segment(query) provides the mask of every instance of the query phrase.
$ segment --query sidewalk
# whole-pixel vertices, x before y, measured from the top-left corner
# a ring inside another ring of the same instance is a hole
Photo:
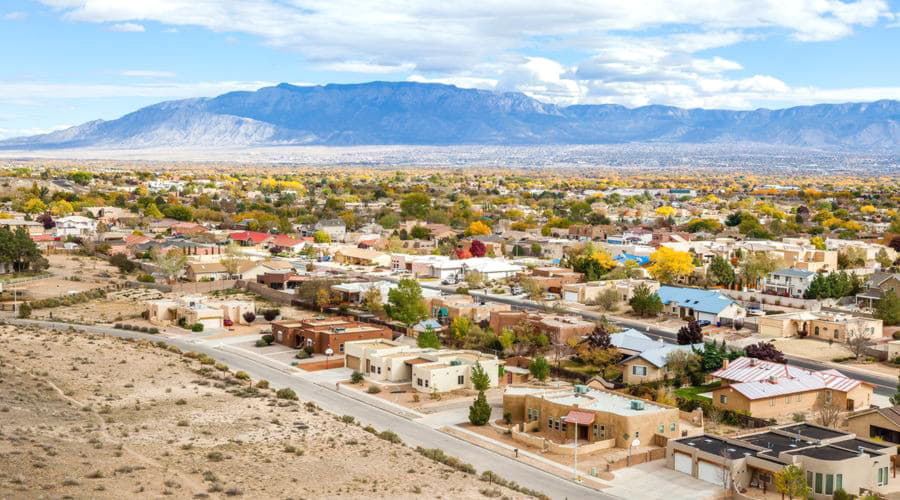
[[[503,455],[529,464],[547,472],[566,479],[571,479],[575,472],[570,467],[546,458],[529,451],[514,447],[507,444],[454,425],[441,429],[447,433],[453,435],[468,442]],[[597,490],[612,486],[588,474],[580,473],[581,484]],[[518,457],[514,451],[518,449]]]

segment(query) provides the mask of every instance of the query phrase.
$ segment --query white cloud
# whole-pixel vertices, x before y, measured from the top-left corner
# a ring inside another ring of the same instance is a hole
[[[49,133],[54,131],[63,130],[71,127],[73,125],[58,125],[47,128],[41,127],[15,128],[0,128],[0,140],[16,137],[30,136]]]
[[[275,83],[259,81],[250,82],[230,81],[216,82],[153,83],[129,85],[56,83],[42,82],[0,82],[0,102],[8,102],[14,99],[20,100],[71,99],[119,97],[149,97],[162,99],[215,96],[227,92],[241,90],[255,90]]]
[[[145,30],[144,26],[140,24],[127,22],[129,23],[122,23],[114,24],[108,27],[107,30],[113,32],[144,32]]]
[[[166,71],[144,70],[122,70],[118,72],[123,76],[142,78],[173,78],[177,76],[176,72]]]
[[[25,19],[28,17],[28,13],[20,11],[13,11],[2,15],[2,20],[12,21],[16,21]]]
[[[543,0],[460,0],[452,3],[429,0],[257,0],[226,2],[218,0],[144,0],[137,2],[114,2],[107,0],[39,0],[69,20],[144,28],[140,23],[157,22],[173,29],[191,25],[229,36],[249,35],[272,47],[299,53],[318,69],[364,74],[398,74],[410,80],[452,83],[461,86],[524,92],[542,100],[565,104],[576,102],[614,102],[631,105],[658,103],[688,106],[747,108],[766,103],[843,95],[882,97],[873,89],[847,89],[845,93],[831,94],[819,89],[793,89],[775,75],[746,74],[741,62],[709,53],[716,49],[763,38],[788,38],[802,42],[834,40],[851,35],[855,29],[896,20],[886,0],[644,0],[637,2],[617,0],[587,0],[549,4]],[[563,64],[545,57],[526,57],[536,47],[587,54],[580,62]],[[187,97],[214,90],[215,86],[202,89],[181,88]],[[178,85],[168,85],[165,92],[176,91]],[[141,88],[141,92],[161,92],[153,88]],[[879,89],[889,96],[894,90]]]

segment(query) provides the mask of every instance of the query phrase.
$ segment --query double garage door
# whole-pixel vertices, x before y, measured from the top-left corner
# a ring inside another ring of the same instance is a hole
[[[723,486],[723,476],[721,466],[706,461],[698,460],[698,473],[697,478],[706,482],[720,486]],[[691,456],[687,454],[675,452],[673,455],[674,461],[674,468],[676,471],[690,475],[693,475],[693,462]]]

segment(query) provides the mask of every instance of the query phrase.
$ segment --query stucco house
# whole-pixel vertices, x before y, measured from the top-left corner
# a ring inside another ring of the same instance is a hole
[[[657,292],[664,306],[663,313],[686,320],[706,320],[713,324],[728,324],[746,317],[746,310],[731,299],[717,290],[706,290],[694,288],[669,286],[661,286]]]
[[[736,437],[726,437],[707,434],[668,441],[666,449],[666,467],[727,489],[750,490],[743,498],[761,498],[762,491],[775,492],[774,475],[788,465],[796,465],[805,472],[807,483],[815,500],[830,500],[838,488],[853,495],[863,495],[868,492],[886,494],[897,490],[890,472],[893,458],[898,453],[895,445],[872,441],[851,433],[806,423],[786,425]]]
[[[874,387],[866,382],[847,377],[836,370],[813,371],[793,366],[745,357],[740,357],[709,375],[722,382],[721,386],[712,390],[712,401],[715,406],[724,409],[740,411],[759,418],[783,419],[797,412],[809,413],[816,411],[826,405],[832,405],[843,411],[851,411],[870,407]]]
[[[671,352],[680,351],[690,352],[703,350],[705,344],[685,345],[670,344],[655,340],[633,329],[632,329],[610,335],[611,345],[627,356],[619,363],[623,368],[623,382],[627,384],[637,384],[665,379],[669,372],[667,366],[667,357]]]

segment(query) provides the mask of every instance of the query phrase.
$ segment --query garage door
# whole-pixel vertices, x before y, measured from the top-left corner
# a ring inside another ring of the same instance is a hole
[[[703,461],[698,461],[698,478],[702,480],[722,487],[724,482],[723,475],[723,468],[719,465],[718,465]]]
[[[674,467],[676,471],[691,475],[693,474],[692,465],[692,460],[691,456],[686,454],[682,453],[675,452],[673,455],[674,459]]]
[[[358,371],[360,366],[360,361],[358,357],[347,355],[345,357],[346,367]]]
[[[578,300],[578,292],[573,292],[567,291],[563,293],[563,300],[569,302],[577,302]]]

